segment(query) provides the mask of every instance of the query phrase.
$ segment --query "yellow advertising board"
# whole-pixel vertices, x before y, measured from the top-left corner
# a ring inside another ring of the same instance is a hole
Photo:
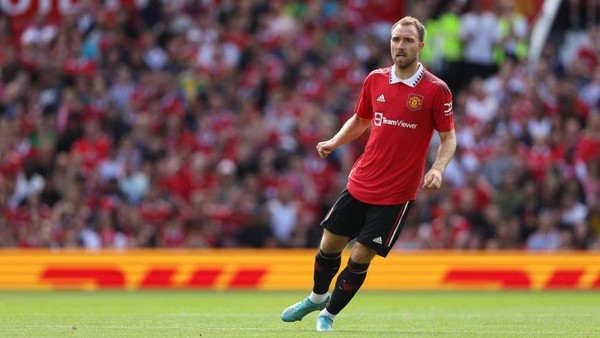
[[[218,290],[241,289],[272,290],[309,290],[312,286],[312,278],[315,250],[252,250],[238,249],[216,250],[137,250],[117,251],[107,250],[95,251],[73,250],[18,250],[2,249],[0,253],[0,290],[107,289],[199,289]],[[514,289],[532,290],[561,289],[600,290],[600,253],[579,252],[549,253],[532,253],[517,251],[473,251],[465,252],[443,251],[429,251],[403,252],[395,251],[386,258],[377,257],[371,265],[368,277],[362,289],[379,290],[431,290],[482,289],[491,290]],[[345,252],[344,261],[349,257]]]

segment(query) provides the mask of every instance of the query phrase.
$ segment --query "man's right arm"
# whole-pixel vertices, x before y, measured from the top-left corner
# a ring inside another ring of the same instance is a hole
[[[335,149],[359,137],[369,126],[372,120],[359,117],[355,114],[349,119],[348,119],[336,135],[327,141],[319,142],[316,147],[317,150],[321,158],[325,158]]]

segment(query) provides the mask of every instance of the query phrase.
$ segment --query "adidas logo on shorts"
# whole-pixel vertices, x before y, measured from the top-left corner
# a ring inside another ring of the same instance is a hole
[[[382,244],[382,238],[380,237],[376,237],[378,238],[374,238],[373,241],[374,242],[378,244]]]

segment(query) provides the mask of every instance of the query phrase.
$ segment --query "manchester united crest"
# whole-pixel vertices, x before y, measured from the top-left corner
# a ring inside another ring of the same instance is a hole
[[[410,110],[415,111],[420,110],[422,107],[424,97],[421,95],[410,93],[408,96],[406,105]]]

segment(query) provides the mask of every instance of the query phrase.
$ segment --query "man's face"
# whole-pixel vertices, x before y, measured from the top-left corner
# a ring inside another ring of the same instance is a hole
[[[407,68],[418,61],[418,56],[424,45],[424,42],[419,42],[417,28],[413,25],[397,25],[393,30],[391,36],[390,45],[391,55],[393,60],[397,67],[401,69]]]

